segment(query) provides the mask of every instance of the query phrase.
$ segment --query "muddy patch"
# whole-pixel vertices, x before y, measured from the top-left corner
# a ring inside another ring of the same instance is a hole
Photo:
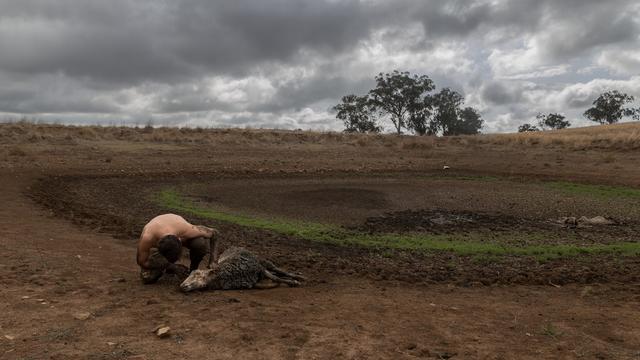
[[[389,203],[385,197],[383,192],[369,189],[355,188],[338,187],[336,188],[328,188],[299,191],[294,191],[286,194],[289,201],[301,202],[323,207],[343,207],[352,208],[375,209],[388,207]]]
[[[497,215],[460,211],[436,210],[403,210],[405,211],[389,212],[382,216],[367,218],[363,224],[353,229],[373,233],[391,233],[414,232],[445,233],[453,233],[483,229],[498,231],[516,230],[523,227],[549,228],[550,224],[502,215]]]
[[[605,282],[633,282],[639,279],[640,257],[620,257],[614,254],[561,258],[539,261],[532,257],[510,256],[496,257],[483,255],[463,256],[445,252],[419,252],[314,243],[290,236],[253,228],[249,228],[185,214],[191,223],[211,225],[219,229],[224,237],[221,251],[230,246],[243,246],[267,258],[277,258],[280,266],[310,275],[310,285],[338,276],[348,276],[384,281],[391,280],[412,283],[450,282],[463,285],[474,284],[546,284],[550,280],[555,284]],[[150,201],[154,192],[185,180],[173,177],[148,179],[144,178],[51,177],[43,179],[32,186],[30,193],[33,199],[51,209],[53,213],[67,218],[94,231],[104,231],[126,239],[133,244],[146,220],[160,213],[172,211]],[[530,229],[531,222],[513,217],[461,211],[404,210],[369,219],[363,227],[374,232],[408,231],[422,228],[430,231],[457,232],[488,228],[497,230]],[[548,226],[553,230],[528,245],[544,243],[563,244],[571,243],[590,244],[619,242],[628,239],[637,239],[638,232],[628,233],[629,228],[617,226],[569,229],[551,221],[540,226]],[[482,238],[491,238],[495,230],[489,230]],[[309,208],[316,205],[312,202],[308,202]],[[505,241],[503,237],[491,241]],[[578,234],[571,237],[566,234]]]

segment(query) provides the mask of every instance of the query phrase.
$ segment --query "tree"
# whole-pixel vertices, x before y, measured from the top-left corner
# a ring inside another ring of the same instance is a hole
[[[519,133],[524,132],[535,132],[540,131],[536,126],[526,123],[520,126],[519,125],[518,131]]]
[[[344,132],[363,132],[361,133],[372,132],[376,133],[380,131],[380,127],[376,125],[376,121],[373,115],[373,111],[367,96],[358,96],[353,94],[344,96],[341,103],[333,107],[333,111],[337,111],[336,117],[344,122],[345,128]]]
[[[369,92],[370,99],[370,103],[383,114],[388,115],[398,134],[402,134],[402,128],[409,128],[408,119],[419,120],[424,114],[422,106],[425,106],[425,98],[427,93],[435,89],[433,81],[426,75],[417,75],[411,76],[409,72],[402,72],[395,70],[391,73],[380,73],[376,78],[376,87]]]
[[[640,108],[624,108],[625,104],[634,102],[634,97],[625,93],[615,90],[602,93],[592,104],[595,106],[585,111],[583,115],[590,120],[603,124],[611,124],[616,123],[624,116],[630,116],[636,120],[640,120]]]
[[[444,136],[470,134],[478,134],[483,124],[480,114],[475,109],[468,107],[462,109],[461,107],[464,102],[462,95],[448,88],[444,88],[438,93],[432,96],[430,101],[433,111],[433,117],[429,125],[428,134],[433,135],[440,133]]]
[[[466,107],[459,112],[459,119],[456,123],[454,127],[454,133],[457,135],[468,135],[479,134],[482,127],[484,121],[481,116],[477,110],[471,107]]]
[[[563,129],[571,126],[570,122],[565,120],[565,116],[555,113],[551,113],[546,115],[539,113],[536,117],[538,120],[538,125],[540,129],[544,130],[548,128],[554,130]]]
[[[422,136],[428,133],[429,129],[430,118],[432,114],[432,104],[431,97],[426,96],[421,103],[416,103],[409,107],[408,112],[408,116],[407,127],[413,131],[417,134]]]
[[[438,93],[433,96],[432,103],[435,109],[434,115],[430,125],[430,134],[436,134],[440,132],[444,136],[450,135],[458,119],[458,110],[463,101],[462,95],[448,88],[444,88]]]

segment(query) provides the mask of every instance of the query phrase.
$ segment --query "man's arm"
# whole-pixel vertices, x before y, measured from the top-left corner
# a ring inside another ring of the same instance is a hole
[[[185,235],[186,238],[192,238],[203,237],[209,239],[209,256],[208,267],[213,262],[217,263],[218,257],[218,241],[219,231],[215,229],[206,226],[200,225],[192,225],[192,228]]]
[[[211,229],[210,241],[209,252],[208,268],[212,267],[211,266],[211,262],[216,263],[218,262],[218,248],[219,240],[218,242],[219,231],[214,229]]]
[[[150,269],[149,259],[151,246],[151,240],[144,236],[141,236],[138,245],[136,259],[139,266],[144,269]]]

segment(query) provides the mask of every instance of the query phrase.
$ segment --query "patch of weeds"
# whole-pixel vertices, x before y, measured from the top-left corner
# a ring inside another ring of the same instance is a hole
[[[548,323],[543,326],[543,327],[541,331],[541,334],[547,336],[555,338],[562,335],[564,333],[555,328],[552,323]]]
[[[73,340],[75,340],[76,336],[76,331],[72,328],[59,328],[55,329],[49,329],[43,336],[44,339],[48,341],[54,341],[67,342]]]
[[[391,249],[388,248],[386,249],[381,250],[380,254],[382,257],[389,258],[393,258],[394,256],[394,251]]]
[[[112,351],[107,353],[97,353],[89,354],[88,357],[89,360],[116,360],[127,359],[131,357],[134,353],[126,349],[116,349]]]
[[[482,265],[489,265],[491,264],[500,262],[500,257],[495,255],[487,254],[477,254],[479,255],[474,255],[471,259],[475,264]]]
[[[456,235],[404,234],[389,233],[383,234],[373,234],[349,230],[337,226],[325,224],[277,219],[266,219],[226,213],[202,207],[191,202],[179,195],[175,190],[163,190],[157,196],[155,200],[161,205],[170,209],[192,214],[202,218],[231,223],[246,227],[270,231],[306,240],[339,245],[350,245],[366,247],[377,249],[388,249],[422,251],[447,251],[462,255],[468,255],[501,256],[505,255],[532,256],[542,261],[562,257],[607,253],[630,256],[640,255],[640,243],[624,243],[601,245],[582,246],[570,244],[556,245],[534,245],[520,246],[508,244],[465,240],[464,236]]]
[[[445,268],[448,270],[455,270],[458,266],[457,262],[450,260],[445,264]]]
[[[585,195],[604,198],[640,198],[640,189],[620,186],[592,185],[569,182],[557,181],[545,183],[547,186],[553,189],[561,191],[570,194]]]

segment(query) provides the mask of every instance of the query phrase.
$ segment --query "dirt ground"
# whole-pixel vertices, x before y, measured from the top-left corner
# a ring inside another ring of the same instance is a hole
[[[165,185],[176,186],[203,202],[258,215],[298,216],[303,219],[335,222],[345,226],[363,226],[410,209],[415,212],[447,209],[451,211],[509,215],[536,221],[584,210],[594,217],[594,205],[603,206],[609,216],[621,219],[633,229],[601,233],[603,238],[633,240],[639,209],[632,201],[613,202],[566,199],[551,207],[553,192],[542,186],[520,190],[527,182],[553,179],[640,187],[640,173],[635,152],[610,152],[616,161],[605,161],[598,151],[563,152],[559,149],[483,148],[394,149],[282,144],[258,147],[244,146],[116,142],[99,140],[64,143],[40,141],[20,145],[0,143],[0,257],[0,312],[0,359],[126,359],[201,358],[364,359],[386,358],[482,359],[640,359],[640,260],[603,257],[579,261],[538,264],[531,260],[515,259],[509,268],[448,255],[389,253],[317,244],[220,223],[226,245],[245,245],[288,269],[305,273],[311,280],[304,287],[246,291],[179,293],[176,278],[164,278],[158,285],[142,286],[134,258],[136,236],[147,219],[163,209],[149,201],[148,195]],[[452,166],[450,174],[517,179],[508,188],[500,181],[432,180],[430,196],[419,197],[421,177],[442,176],[442,163]],[[470,202],[470,192],[482,199],[495,192],[514,199],[513,206],[499,198],[493,201]],[[171,326],[171,336],[161,340],[151,333],[156,325]],[[534,192],[526,206],[521,200],[525,191]],[[585,236],[593,242],[598,236],[587,231]],[[392,190],[401,182],[408,190]],[[334,209],[343,209],[337,220]]]

